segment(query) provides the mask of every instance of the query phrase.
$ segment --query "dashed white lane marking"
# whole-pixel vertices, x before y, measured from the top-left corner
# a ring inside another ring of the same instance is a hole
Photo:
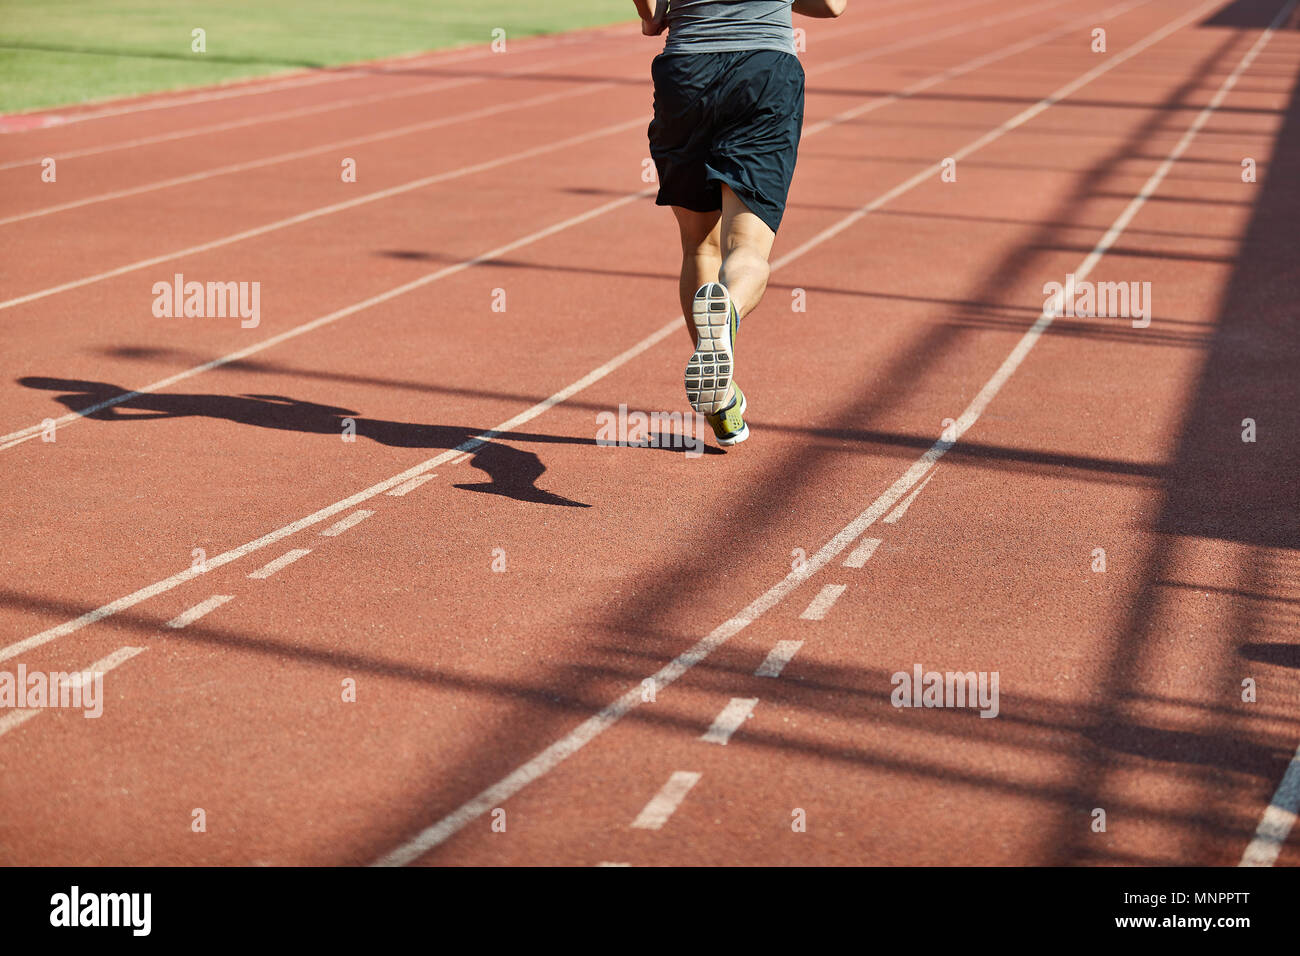
[[[321,536],[327,536],[331,537],[336,536],[342,533],[374,514],[372,510],[361,509],[334,524],[321,532]]]
[[[882,542],[882,539],[874,538],[866,538],[858,545],[843,562],[843,566],[851,568],[862,568],[875,552]]]
[[[807,620],[822,620],[845,590],[847,586],[838,584],[828,584],[823,587],[800,615],[800,619]]]
[[[1247,867],[1270,867],[1274,865],[1297,820],[1297,812],[1300,807],[1300,747],[1298,747],[1271,802],[1266,809],[1253,838],[1245,850],[1239,865]]]
[[[653,194],[652,188],[622,199],[613,201],[474,258],[454,265],[308,322],[245,348],[88,407],[76,410],[55,419],[56,428],[76,422],[99,411],[131,400],[143,394],[156,392],[191,377],[242,359],[443,278],[488,261],[617,208],[628,202]],[[316,210],[217,240],[209,243],[134,264],[15,300],[0,303],[0,309],[37,297],[58,292],[186,255],[255,236],[293,222],[313,217],[321,210]],[[1045,43],[1064,33],[1067,27],[1007,47],[933,76],[931,80],[949,79],[1034,45]],[[861,107],[851,109],[803,132],[805,140],[820,129],[894,101],[888,98],[879,98]],[[0,437],[0,451],[32,439],[45,431],[45,422],[40,422]],[[774,270],[792,261],[833,236],[835,232],[826,232],[771,264]],[[893,198],[928,180],[933,172],[934,166],[886,195]],[[1084,19],[1088,21],[1150,2],[1146,0],[1135,0]],[[681,320],[677,316],[650,337],[656,342],[665,337]],[[643,119],[617,125],[617,129],[629,128],[644,123]],[[562,141],[542,149],[558,148],[571,142]],[[878,208],[879,202],[858,212]],[[591,135],[603,135],[614,128],[610,128]],[[359,199],[364,200],[377,194],[369,194]],[[395,189],[404,189],[412,184],[405,184]],[[908,87],[914,92],[922,87]]]
[[[422,485],[437,475],[434,473],[427,473],[429,474],[420,475],[387,492],[388,496],[404,496]]]
[[[227,602],[233,599],[233,595],[215,595],[192,607],[166,623],[167,628],[178,629],[184,628]]]
[[[124,646],[105,657],[80,670],[70,674],[60,682],[60,686],[77,687],[84,683],[86,675],[103,674],[112,670],[146,650],[142,647]]]
[[[669,819],[689,792],[701,777],[701,773],[679,771],[673,773],[667,782],[642,810],[631,826],[640,829],[660,829]]]
[[[933,476],[933,470],[923,481],[886,516],[882,519],[883,523],[893,524],[896,523],[904,516],[911,504],[929,482]]]
[[[770,652],[756,671],[754,676],[775,678],[780,676],[785,667],[803,645],[803,641],[781,640]]]
[[[630,867],[632,864],[625,862],[619,862],[601,861],[596,864],[597,867]]]
[[[205,568],[209,571],[239,559],[330,518],[479,447],[543,414],[635,358],[677,331],[681,321],[680,316],[643,340],[571,384],[492,429],[467,440],[460,445],[363,490],[242,545],[207,560]],[[7,660],[105,619],[152,598],[181,586],[204,572],[190,567],[82,615],[0,649],[0,661]]]
[[[69,673],[59,680],[59,687],[72,689],[81,687],[86,679],[87,675],[104,674],[119,666],[126,661],[143,652],[146,648],[126,646],[119,649],[111,654],[81,670]],[[43,712],[44,708],[22,708],[9,711],[0,717],[0,736],[20,726]]]
[[[25,708],[9,711],[0,717],[0,737],[41,713],[41,709]]]
[[[731,737],[743,724],[749,718],[758,702],[758,698],[732,698],[715,719],[710,727],[700,738],[703,742],[726,745]]]
[[[299,548],[290,550],[283,555],[266,564],[247,576],[251,579],[266,579],[288,565],[311,553],[310,549]]]
[[[953,439],[936,441],[894,484],[820,549],[799,571],[793,571],[744,609],[652,675],[657,688],[665,688],[762,615],[780,603],[785,597],[861,537],[864,532],[907,494],[976,421],[1025,358],[1054,318],[1049,308],[1026,333],[953,426]],[[380,866],[403,866],[435,848],[468,824],[558,766],[643,702],[640,683],[519,767],[376,862]],[[1219,4],[1219,0],[1210,0],[1101,64],[1115,66],[1194,21]],[[1090,255],[1075,271],[1092,270],[1146,200],[1140,193]],[[1076,80],[1041,101],[1044,110],[1083,85]],[[1177,150],[1152,176],[1144,190],[1156,188],[1182,150]],[[814,247],[807,242],[774,264],[774,268]],[[921,180],[915,177],[903,184],[909,188],[935,175],[942,165],[936,163]],[[1031,114],[1028,109],[1009,122],[1019,126],[1042,109]],[[660,330],[666,334],[679,328],[680,316]],[[998,136],[987,134],[975,142],[986,145]],[[820,235],[828,238],[842,230],[833,227]],[[1097,67],[1083,76],[1094,78],[1100,74]],[[848,218],[862,218],[865,207]],[[1004,132],[1015,127],[1005,124],[998,129]],[[1179,143],[1184,150],[1190,137]]]

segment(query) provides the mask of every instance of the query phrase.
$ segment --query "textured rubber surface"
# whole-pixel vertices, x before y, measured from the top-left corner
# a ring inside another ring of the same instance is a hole
[[[1058,318],[979,418],[903,500],[824,565],[807,564],[908,471],[989,381],[1041,313],[1044,283],[1073,273],[1204,107],[1283,0],[1225,3],[1144,52],[971,153],[965,146],[1194,8],[1185,0],[1158,0],[1103,17],[1112,0],[990,0],[945,13],[962,0],[875,0],[808,27],[809,123],[775,262],[769,293],[746,323],[744,382],[755,441],[736,454],[670,445],[597,447],[596,416],[687,410],[680,376],[689,339],[675,280],[681,258],[671,214],[639,194],[653,42],[631,23],[622,37],[579,36],[398,74],[374,73],[1,136],[0,177],[0,216],[111,194],[118,197],[1,227],[0,295],[13,298],[439,173],[474,172],[2,309],[4,433],[91,406],[436,273],[443,277],[222,367],[209,369],[2,451],[0,631],[5,645],[62,625],[208,559],[188,581],[1,663],[0,672],[72,672],[109,659],[100,719],[50,707],[0,733],[0,865],[370,864],[486,792],[481,814],[418,859],[421,864],[644,865],[1236,865],[1270,804],[1300,740],[1299,366],[1295,224],[1300,218],[1300,30],[1278,33],[1090,277],[1153,284],[1152,323],[1077,315]],[[380,494],[228,564],[213,559],[518,417],[564,388],[558,402],[398,494]],[[151,283],[260,280],[262,321],[152,316]],[[967,707],[895,707],[890,697],[918,665],[924,672],[1001,674],[998,717]],[[632,692],[638,707],[513,794],[489,790]],[[130,195],[139,186],[472,112],[477,119]],[[660,830],[631,825],[679,771],[701,775]],[[886,95],[1080,20],[1069,32],[898,100]],[[701,739],[733,700],[758,700],[725,747]],[[711,634],[724,642],[670,684],[646,683]],[[664,328],[664,337],[601,377],[592,372]],[[328,104],[330,111],[229,130],[226,125]],[[1300,832],[1291,831],[1277,863],[1300,864]],[[72,157],[83,150],[163,135],[177,138]],[[401,91],[411,95],[333,110],[336,103]],[[885,5],[908,22],[866,27]],[[358,182],[340,182],[341,158],[357,160]],[[1109,53],[1090,48],[1096,26],[1107,28]],[[931,167],[958,154],[955,182]],[[59,157],[56,182],[40,179],[45,157]],[[1258,182],[1242,181],[1244,156],[1259,163]],[[497,111],[562,91],[570,98]]]

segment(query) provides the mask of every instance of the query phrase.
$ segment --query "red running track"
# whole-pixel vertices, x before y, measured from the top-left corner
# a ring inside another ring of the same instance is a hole
[[[103,716],[59,708],[0,709],[0,862],[22,864],[479,863],[1296,864],[1300,659],[1294,224],[1300,214],[1296,5],[1269,2],[939,0],[865,4],[835,23],[808,21],[806,135],[770,291],[743,335],[737,368],[751,402],[752,440],[730,451],[600,445],[602,415],[680,411],[686,339],[675,311],[676,230],[642,180],[653,42],[624,27],[349,69],[81,108],[0,136],[0,318],[4,331],[2,673],[103,670]],[[155,318],[153,284],[186,280],[260,283],[259,318]],[[894,707],[895,675],[929,671],[999,675],[997,709]],[[1072,273],[1084,282],[1149,284],[1150,320],[1053,314],[1043,287]]]

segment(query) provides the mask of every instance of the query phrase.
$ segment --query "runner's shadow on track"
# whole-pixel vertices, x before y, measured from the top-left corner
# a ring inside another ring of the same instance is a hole
[[[189,417],[221,419],[240,424],[314,434],[342,436],[347,422],[352,422],[356,435],[390,447],[456,449],[489,429],[458,426],[417,424],[365,418],[350,409],[264,394],[241,395],[146,393],[123,399],[130,392],[108,383],[30,376],[17,380],[25,387],[66,392],[56,399],[65,407],[97,421],[141,421]],[[454,485],[457,489],[493,494],[525,502],[584,508],[591,506],[539,488],[535,483],[547,469],[535,453],[490,441],[469,452],[473,466],[487,473],[489,481]],[[598,446],[597,439],[511,431],[507,437],[512,441]],[[686,452],[685,444],[666,441],[666,434],[658,443],[660,450]],[[721,450],[703,445],[702,451],[718,455]]]

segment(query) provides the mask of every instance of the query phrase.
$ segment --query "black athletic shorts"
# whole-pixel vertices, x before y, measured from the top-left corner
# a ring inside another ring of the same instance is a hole
[[[782,221],[801,134],[804,108],[804,71],[794,53],[759,50],[715,53],[664,53],[653,59],[654,117],[648,131],[651,151],[660,181],[657,204],[681,206],[700,213],[722,209],[720,184],[724,183],[775,232]]]

